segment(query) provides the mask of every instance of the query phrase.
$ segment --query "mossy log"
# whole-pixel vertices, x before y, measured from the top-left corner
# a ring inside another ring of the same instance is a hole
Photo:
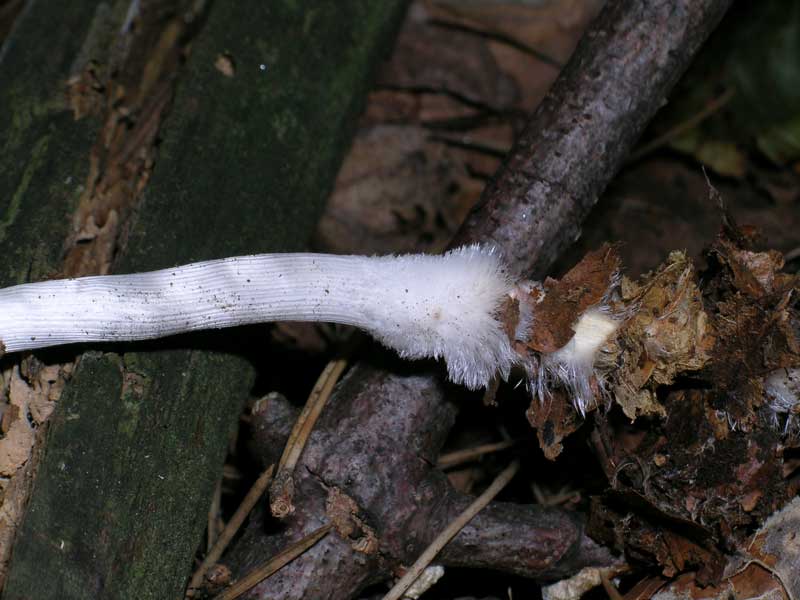
[[[179,74],[173,105],[160,132],[161,143],[151,179],[139,198],[113,266],[114,272],[130,272],[237,254],[303,249],[314,226],[352,132],[374,66],[390,42],[406,3],[326,0],[309,4],[283,1],[212,2],[193,41],[188,61]],[[77,366],[51,418],[30,504],[15,541],[4,599],[181,598],[230,437],[256,374],[247,350],[264,331],[251,329],[215,332],[150,343],[61,350],[40,354],[45,361],[77,360]],[[67,3],[30,2],[0,57],[0,124],[8,134],[0,164],[0,282],[5,285],[59,274],[70,218],[89,168],[88,155],[98,129],[86,120],[74,121],[62,98],[64,82],[78,54],[83,53],[101,2],[78,0]],[[232,70],[219,68],[220,56]]]

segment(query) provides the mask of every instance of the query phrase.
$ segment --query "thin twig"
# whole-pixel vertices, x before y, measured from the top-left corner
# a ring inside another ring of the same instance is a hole
[[[520,464],[518,460],[514,460],[509,466],[496,477],[492,484],[440,533],[402,577],[384,597],[383,600],[400,600],[408,589],[439,553],[459,532],[480,511],[495,498],[500,491],[509,483],[519,469]]]
[[[277,474],[270,490],[270,506],[273,516],[282,518],[293,512],[293,472],[314,427],[335,386],[348,364],[349,356],[357,343],[357,339],[347,344],[342,357],[331,361],[327,364],[314,386],[301,413],[298,417],[290,434],[279,463]]]
[[[274,465],[270,465],[258,478],[250,489],[212,548],[209,551],[203,561],[194,574],[187,589],[187,597],[193,596],[195,591],[199,588],[208,569],[217,562],[241,526],[247,516],[261,497],[272,479]]]
[[[630,163],[638,160],[679,136],[695,127],[725,106],[732,98],[734,94],[734,89],[729,89],[721,95],[708,103],[706,107],[689,118],[673,127],[661,135],[632,152],[626,162]]]
[[[331,361],[327,364],[314,386],[310,394],[302,412],[298,418],[288,440],[279,464],[279,471],[293,471],[305,446],[307,439],[341,375],[344,371],[348,362],[346,358],[339,358]]]
[[[217,482],[208,513],[207,532],[207,551],[210,551],[217,542],[220,518],[222,483],[222,477]]]
[[[262,565],[254,569],[222,593],[216,596],[213,600],[234,600],[299,556],[328,534],[332,528],[332,524],[326,524],[303,538]]]
[[[520,440],[512,440],[498,442],[485,444],[444,454],[440,456],[437,462],[437,466],[441,469],[445,469],[460,465],[464,463],[470,462],[484,455],[507,449],[516,445]]]
[[[800,256],[800,247],[797,247],[789,251],[784,254],[784,261],[789,262],[794,260]]]
[[[604,589],[609,597],[610,600],[624,600],[621,594],[610,580],[606,572],[601,570],[600,575],[601,582]]]
[[[525,277],[542,278],[559,255],[580,235],[581,224],[623,162],[629,157],[632,147],[711,31],[733,0],[674,0],[667,2],[632,0],[624,2],[608,2],[580,41],[569,61],[516,140],[513,148],[452,241],[456,245],[477,241],[490,242],[506,259],[511,273]]]

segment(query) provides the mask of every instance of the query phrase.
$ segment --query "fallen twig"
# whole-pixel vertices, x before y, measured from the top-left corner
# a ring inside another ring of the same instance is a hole
[[[293,545],[272,558],[261,566],[254,569],[222,593],[216,596],[213,600],[234,600],[299,556],[328,534],[332,528],[332,524],[326,524],[299,540]]]
[[[263,494],[272,479],[274,465],[270,465],[258,478],[250,489],[232,517],[192,577],[187,589],[186,597],[193,597],[196,590],[201,586],[204,577],[209,568],[217,562],[247,517]]]
[[[513,447],[521,441],[517,439],[513,439],[494,443],[483,444],[475,447],[454,451],[440,456],[437,462],[437,466],[441,469],[446,469],[472,461],[487,454],[504,450]]]
[[[221,520],[220,515],[222,488],[222,478],[220,478],[217,483],[213,494],[211,504],[209,508],[207,522],[207,549],[210,550],[215,544],[218,538],[220,528],[219,524]]]
[[[490,486],[464,511],[448,525],[446,529],[437,536],[404,575],[383,598],[383,600],[399,600],[407,590],[440,552],[476,514],[489,504],[512,479],[519,469],[520,464],[518,460],[515,460],[497,476]]]
[[[323,370],[313,388],[301,413],[298,417],[288,439],[279,463],[278,472],[270,490],[270,508],[273,516],[280,518],[286,517],[294,511],[293,501],[294,489],[293,476],[294,470],[311,433],[336,384],[347,367],[348,361],[346,356],[329,362]],[[349,348],[344,354],[349,355]]]

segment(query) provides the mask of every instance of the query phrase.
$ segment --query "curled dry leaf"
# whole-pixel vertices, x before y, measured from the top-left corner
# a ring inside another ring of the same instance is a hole
[[[747,567],[755,563],[765,568],[780,580],[786,594],[793,600],[800,600],[800,537],[798,533],[800,529],[800,498],[795,498],[792,502],[766,520],[761,528],[755,535],[743,554]]]
[[[595,0],[574,0],[538,3],[502,2],[469,2],[446,0],[429,0],[424,3],[428,18],[439,25],[447,34],[454,29],[470,31],[484,40],[501,71],[509,75],[519,89],[518,108],[529,111],[539,103],[554,81],[562,65],[566,63],[586,26],[599,12],[603,3]]]
[[[563,440],[579,428],[583,424],[583,420],[574,408],[569,398],[564,390],[558,389],[553,391],[550,399],[545,401],[533,400],[526,412],[526,416],[531,425],[535,428],[539,444],[546,458],[554,461],[561,453],[563,449]]]
[[[607,296],[619,272],[620,264],[618,255],[614,247],[607,244],[597,250],[590,252],[574,267],[559,280],[548,278],[543,283],[545,295],[535,308],[535,321],[528,346],[532,351],[550,353],[562,348],[574,335],[573,327],[581,314],[591,307],[600,304]]]
[[[449,0],[427,0],[424,4],[431,18],[439,22],[477,31],[511,41],[532,51],[536,51],[558,63],[564,63],[569,57],[577,40],[589,21],[595,17],[602,6],[602,2],[595,0],[573,0],[537,3],[506,2],[468,2]]]
[[[516,104],[519,96],[519,91],[513,79],[501,71],[483,39],[479,36],[456,30],[449,31],[444,35],[434,26],[424,20],[408,19],[399,35],[391,61],[382,68],[378,76],[378,85],[394,89],[417,90],[448,94],[472,104],[482,105],[498,111],[507,110]]]
[[[780,582],[767,570],[756,564],[752,564],[742,572],[724,580],[717,585],[701,585],[692,573],[683,575],[651,596],[652,600],[726,600],[733,598],[740,600],[789,600]]]
[[[619,358],[613,393],[615,400],[630,419],[647,415],[666,416],[666,411],[655,395],[657,386],[671,384],[678,374],[699,370],[707,363],[714,339],[703,305],[694,267],[683,252],[672,252],[667,262],[653,274],[645,276],[639,284],[626,279],[622,283],[622,301],[634,308],[633,316],[625,323],[618,338]]]
[[[620,261],[615,246],[605,244],[597,250],[590,252],[576,265],[559,280],[548,278],[541,288],[535,286],[529,291],[535,305],[533,324],[529,340],[525,345],[525,351],[537,354],[543,362],[547,360],[545,356],[561,349],[573,338],[577,321],[588,309],[599,306],[612,313],[610,293],[615,289],[619,277]],[[548,459],[553,460],[563,451],[562,441],[583,423],[583,419],[576,410],[569,390],[556,388],[545,394],[538,394],[533,399],[526,414],[529,421],[536,429],[540,445]],[[549,383],[540,383],[539,388],[550,387]],[[600,392],[594,384],[595,392]]]
[[[725,600],[732,598],[747,600],[797,600],[800,596],[800,541],[796,533],[800,528],[800,498],[794,500],[768,518],[762,526],[731,560],[722,579],[717,585],[701,586],[694,573],[686,573],[664,587],[651,597],[655,600]]]

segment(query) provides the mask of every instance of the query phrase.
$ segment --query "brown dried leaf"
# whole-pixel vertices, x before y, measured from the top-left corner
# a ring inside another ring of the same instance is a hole
[[[732,598],[739,600],[784,600],[788,599],[781,585],[769,571],[758,565],[752,564],[743,571],[722,581],[717,585],[701,585],[693,572],[683,575],[668,585],[664,587],[652,596],[652,600],[728,600]]]
[[[546,294],[541,302],[536,305],[535,317],[536,323],[528,345],[531,350],[538,352],[553,352],[564,346],[572,337],[574,333],[572,327],[580,316],[586,309],[599,303],[606,297],[620,267],[618,254],[612,245],[605,244],[600,248],[587,254],[582,260],[559,280],[547,279],[544,283]]]
[[[467,131],[437,133],[434,139],[448,143],[449,151],[461,161],[471,173],[487,178],[492,176],[500,166],[502,159],[510,149],[513,143],[514,133],[510,124],[506,123],[494,123],[472,128]]]
[[[396,90],[374,90],[368,94],[366,106],[359,125],[362,130],[378,124],[406,123],[418,120],[420,102],[419,95],[411,92]]]
[[[519,94],[515,81],[500,70],[484,39],[479,36],[454,30],[444,32],[440,29],[424,21],[408,19],[399,35],[391,61],[382,68],[378,76],[378,85],[394,89],[425,91],[445,94],[498,111],[507,110],[516,104]]]
[[[643,515],[653,514],[654,507],[642,496],[634,492],[614,493],[614,502],[609,502],[593,499],[588,529],[591,536],[607,544],[625,550],[628,558],[660,565],[664,577],[673,577],[687,568],[697,569],[697,577],[706,584],[718,580],[722,576],[725,563],[724,557],[718,550],[699,541],[703,536],[703,530],[690,522],[679,523],[683,526],[683,533],[666,529],[659,519],[649,519]],[[625,508],[627,506],[638,508],[635,512]]]
[[[754,537],[752,542],[747,548],[745,554],[745,561],[754,561],[768,569],[783,585],[785,591],[792,600],[800,600],[800,534],[800,498],[795,498],[788,504],[768,518]]]
[[[640,415],[666,415],[664,408],[657,400],[654,392],[656,385],[672,384],[677,374],[701,369],[708,362],[715,339],[703,306],[701,293],[697,285],[694,267],[683,252],[672,252],[666,264],[639,284],[623,280],[623,302],[636,306],[636,311],[623,327],[618,342],[621,351],[614,386],[615,399],[629,418],[633,420]]]
[[[597,13],[603,3],[593,0],[576,0],[552,2],[534,5],[515,2],[479,2],[471,3],[434,0],[424,3],[430,19],[445,26],[446,31],[455,28],[473,31],[485,38],[489,38],[487,45],[501,71],[509,75],[520,91],[516,107],[529,112],[538,105],[558,75],[561,65],[566,63],[586,26]]]
[[[504,38],[549,58],[554,62],[563,64],[568,58],[586,26],[596,16],[603,4],[600,0],[569,0],[532,4],[516,2],[468,2],[449,0],[428,0],[424,4],[431,18],[440,22]]]
[[[471,179],[461,164],[444,145],[430,141],[425,130],[414,126],[385,126],[371,128],[358,134],[338,176],[335,189],[320,223],[317,235],[317,246],[339,253],[377,253],[423,251],[437,252],[444,247],[480,193],[480,189],[470,185]]]
[[[554,460],[560,455],[563,449],[563,440],[579,428],[583,423],[566,394],[563,390],[557,389],[552,392],[551,397],[544,401],[534,398],[526,412],[526,416],[531,425],[536,429],[539,444],[547,459]]]
[[[720,236],[712,249],[712,253],[719,261],[730,269],[734,287],[753,298],[760,298],[767,294],[782,290],[791,283],[792,276],[780,272],[784,265],[783,255],[779,252],[772,250],[764,252],[755,252],[751,250],[740,248],[725,236]]]

